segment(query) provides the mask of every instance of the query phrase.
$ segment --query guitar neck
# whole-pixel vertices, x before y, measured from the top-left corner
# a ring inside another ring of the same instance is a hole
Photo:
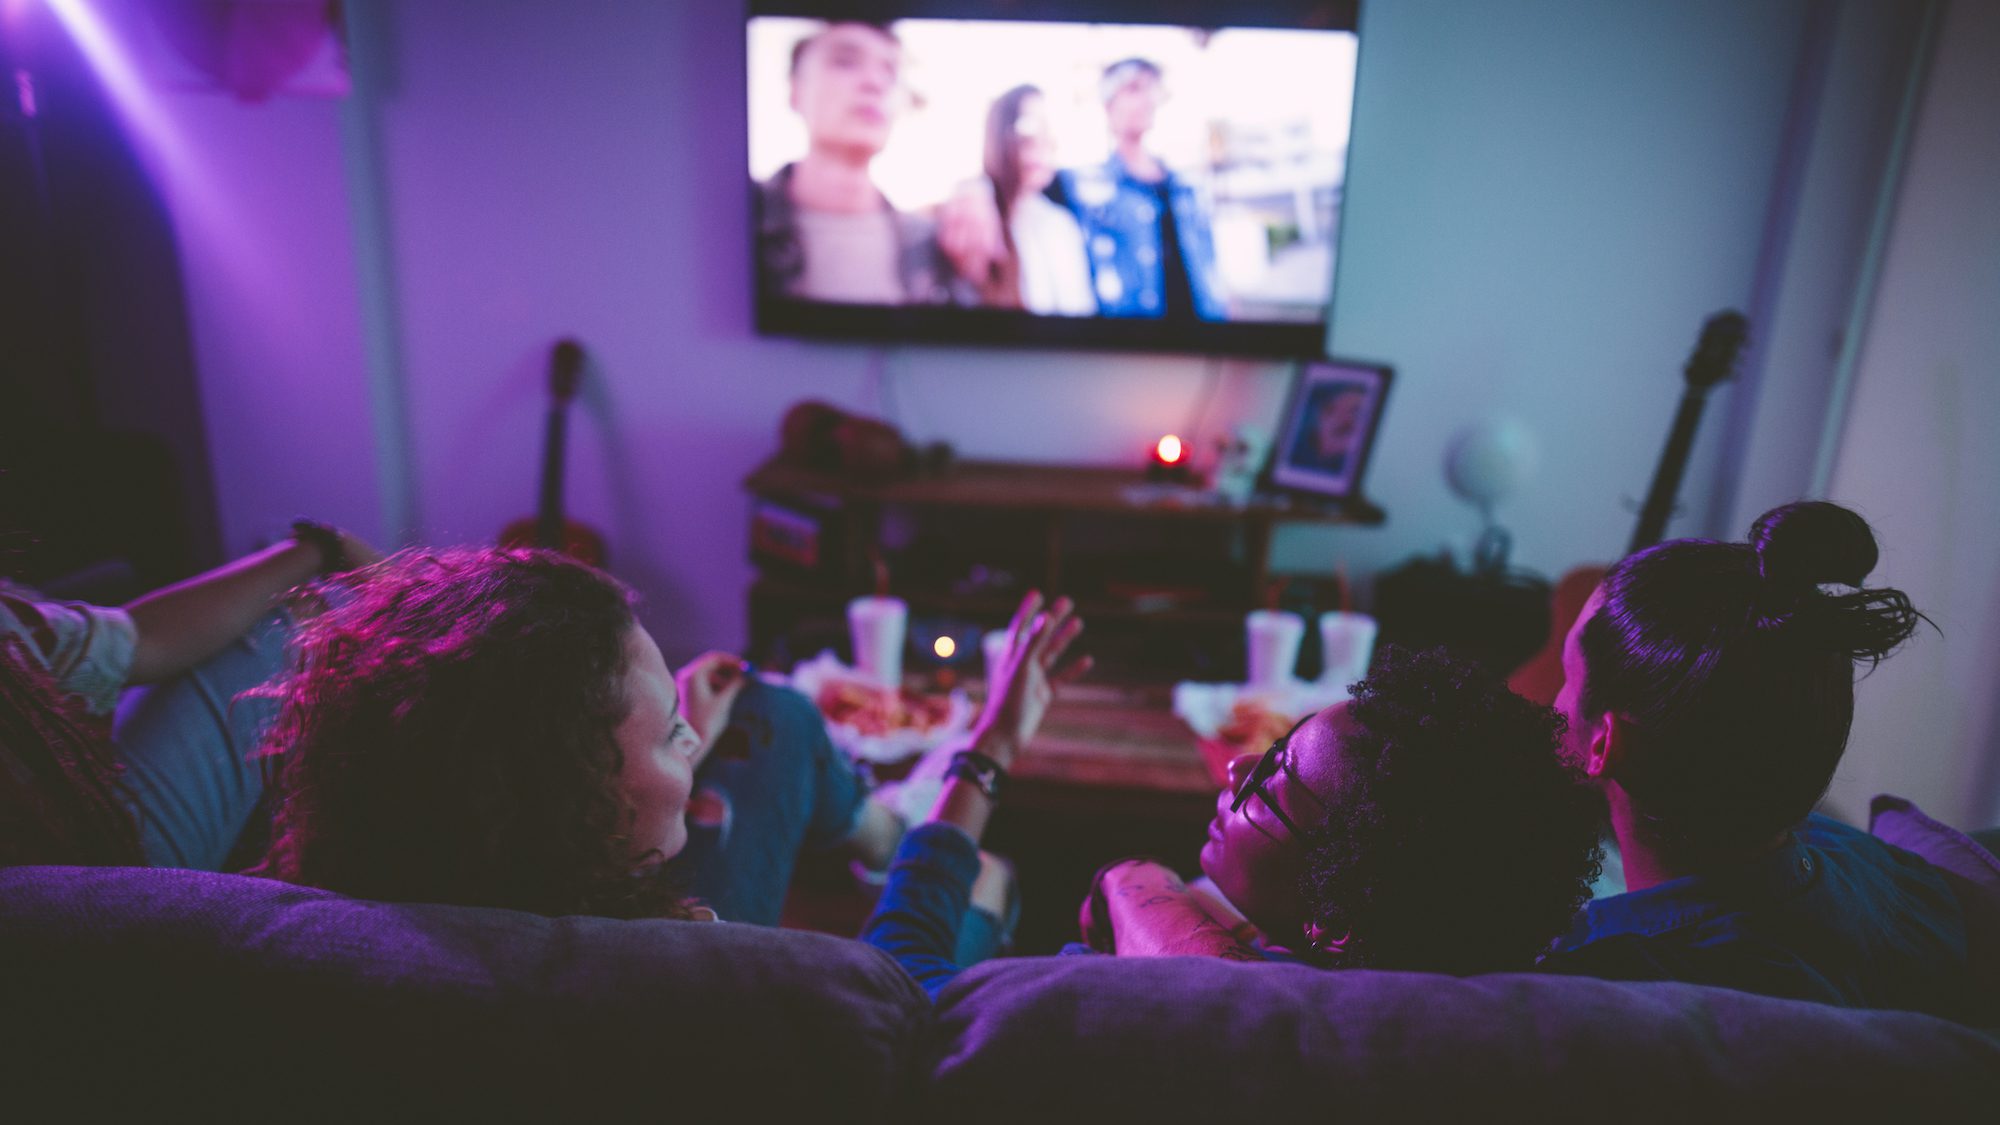
[[[1691,385],[1685,390],[1627,553],[1634,553],[1659,543],[1664,537],[1666,526],[1672,514],[1705,404],[1707,387]]]
[[[566,434],[566,406],[559,402],[551,406],[547,420],[536,522],[536,545],[544,548],[557,549],[563,545],[564,509],[563,505]]]

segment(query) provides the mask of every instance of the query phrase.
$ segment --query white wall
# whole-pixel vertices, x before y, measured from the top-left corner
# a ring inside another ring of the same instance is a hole
[[[1887,790],[1910,797],[1946,821],[1977,826],[2000,823],[2000,581],[2000,297],[2000,137],[1994,118],[2000,93],[2000,5],[1959,0],[1946,9],[1861,355],[1830,498],[1857,507],[1875,524],[1885,549],[1873,582],[1902,587],[1943,633],[1928,630],[1859,685],[1853,740],[1832,794],[1844,809],[1859,814],[1872,794]]]

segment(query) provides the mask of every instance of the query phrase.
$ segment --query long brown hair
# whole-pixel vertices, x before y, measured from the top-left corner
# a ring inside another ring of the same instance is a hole
[[[628,709],[623,686],[626,638],[634,623],[631,591],[603,573],[550,551],[459,549],[401,553],[371,568],[336,577],[322,592],[331,607],[299,628],[291,671],[266,689],[281,705],[262,752],[276,765],[273,841],[259,874],[366,898],[511,908],[548,915],[583,913],[622,917],[689,917],[689,909],[661,874],[636,875],[619,779],[623,762],[613,733]]]
[[[14,638],[0,639],[0,866],[29,864],[144,865],[136,823],[118,783],[118,770],[108,738],[96,729],[77,701],[60,693],[49,676]]]
[[[1005,260],[995,264],[993,277],[981,280],[980,284],[989,304],[1018,308],[1023,303],[1019,287],[1019,256],[1011,228],[1014,204],[1021,188],[1018,128],[1022,106],[1030,97],[1042,97],[1042,91],[1034,85],[1024,84],[1010,89],[995,99],[988,111],[985,131],[984,170],[992,186],[1006,253]]]

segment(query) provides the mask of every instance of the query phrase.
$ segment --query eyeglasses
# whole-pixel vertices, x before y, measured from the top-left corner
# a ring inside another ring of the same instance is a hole
[[[1269,747],[1239,785],[1232,799],[1231,808],[1232,814],[1240,812],[1251,796],[1256,795],[1264,805],[1295,838],[1306,840],[1310,835],[1299,828],[1263,787],[1282,767],[1295,783],[1294,789],[1307,795],[1324,809],[1326,804],[1301,782],[1281,753],[1288,746],[1290,738],[1312,717],[1308,715]]]

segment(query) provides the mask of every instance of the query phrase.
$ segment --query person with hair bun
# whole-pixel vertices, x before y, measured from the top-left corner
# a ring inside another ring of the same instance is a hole
[[[1596,900],[1541,962],[1543,969],[1621,979],[1677,980],[1849,1006],[1910,1009],[1964,1019],[1983,1015],[1968,948],[1966,912],[1952,883],[1920,858],[1814,812],[1844,752],[1853,715],[1856,661],[1875,665],[1910,637],[1922,616],[1901,590],[1862,586],[1878,559],[1874,535],[1861,516],[1831,503],[1800,502],[1773,509],[1757,521],[1747,543],[1679,539],[1633,554],[1614,567],[1587,604],[1563,646],[1564,686],[1555,703],[1568,723],[1563,752],[1600,784],[1623,860],[1628,893]]]

